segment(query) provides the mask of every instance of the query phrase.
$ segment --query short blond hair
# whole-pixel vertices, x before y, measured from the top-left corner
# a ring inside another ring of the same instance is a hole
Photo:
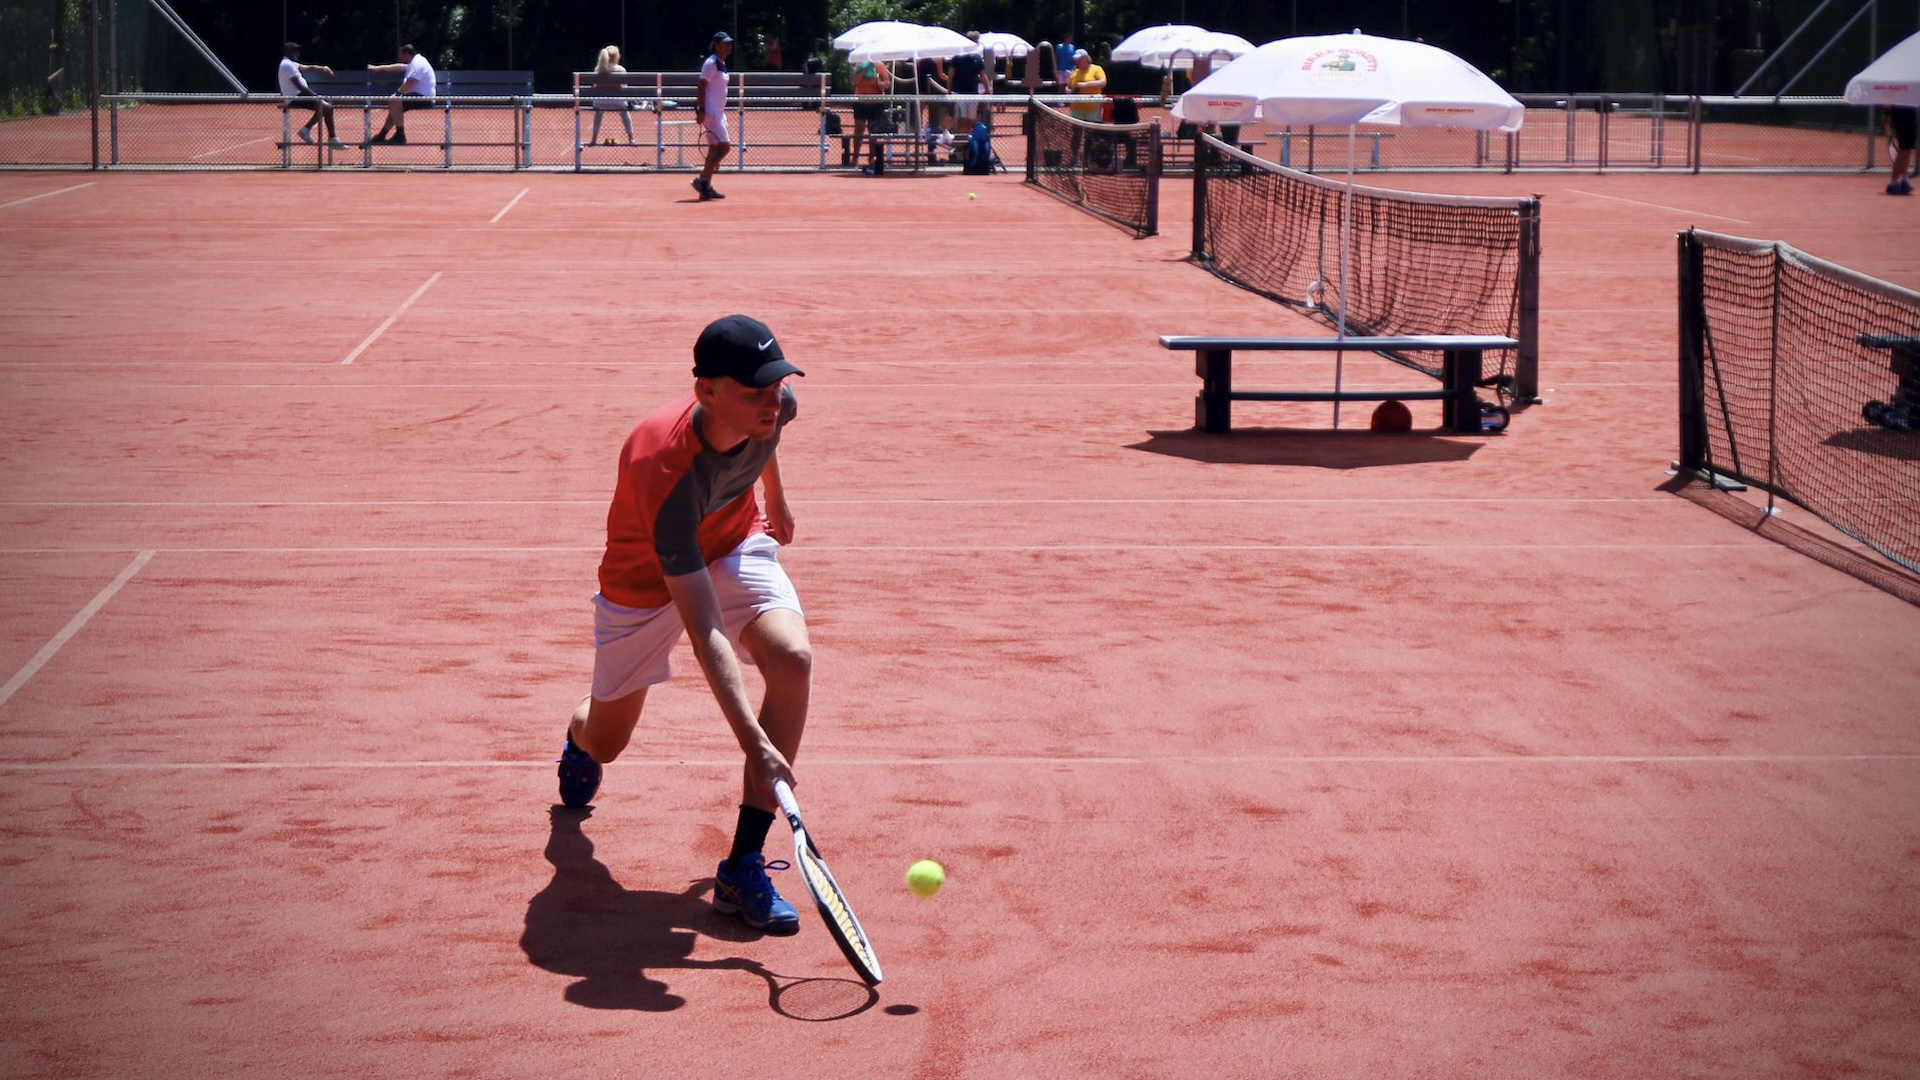
[[[610,44],[601,49],[598,55],[595,68],[596,72],[605,73],[611,71],[613,66],[619,62],[620,54],[618,47]]]

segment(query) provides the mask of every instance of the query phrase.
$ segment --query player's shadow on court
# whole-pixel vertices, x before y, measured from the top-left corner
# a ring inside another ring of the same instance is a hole
[[[759,940],[762,935],[714,911],[706,897],[712,886],[711,878],[696,880],[681,892],[626,889],[594,855],[593,845],[580,826],[593,812],[556,806],[550,811],[551,833],[544,853],[554,872],[551,881],[529,901],[521,944],[529,960],[540,968],[575,979],[563,992],[566,1001],[586,1008],[664,1012],[679,1008],[687,1002],[652,974],[675,969],[740,970],[766,979],[772,1010],[796,1020],[838,1019],[864,1011],[878,1000],[873,990],[854,980],[828,979],[787,980],[748,958],[692,959],[698,937],[743,942]]]
[[[1878,426],[1834,433],[1825,440],[1826,445],[1841,449],[1897,460],[1909,461],[1920,460],[1920,434],[1892,430]]]
[[[1481,445],[1473,436],[1463,437],[1444,432],[1413,431],[1387,434],[1369,431],[1363,416],[1360,428],[1349,430],[1300,430],[1276,428],[1238,428],[1228,433],[1209,433],[1191,430],[1150,431],[1147,441],[1131,444],[1127,448],[1208,463],[1277,466],[1299,466],[1341,470],[1467,460]]]

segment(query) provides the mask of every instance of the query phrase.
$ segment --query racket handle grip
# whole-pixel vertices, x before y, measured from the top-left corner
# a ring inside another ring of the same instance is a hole
[[[798,827],[800,822],[800,812],[790,787],[784,779],[776,779],[774,783],[774,794],[779,805],[792,826]]]

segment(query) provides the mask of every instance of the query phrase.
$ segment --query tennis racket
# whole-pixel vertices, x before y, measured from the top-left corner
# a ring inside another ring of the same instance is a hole
[[[1897,159],[1899,152],[1897,140],[1894,136],[1889,136],[1885,143],[1885,152],[1889,163],[1893,162]]]
[[[803,823],[799,809],[789,786],[784,780],[776,780],[774,789],[776,797],[793,833],[795,849],[794,862],[801,872],[830,933],[856,972],[871,986],[882,982],[882,972],[874,951],[845,897]]]

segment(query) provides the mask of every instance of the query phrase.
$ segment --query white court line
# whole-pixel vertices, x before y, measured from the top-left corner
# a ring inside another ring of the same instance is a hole
[[[135,574],[155,556],[155,550],[144,550],[104,588],[16,673],[0,689],[0,706],[4,703],[51,659]]]
[[[344,359],[339,364],[349,365],[389,328],[393,323],[441,277],[442,272],[437,271],[424,283]]]
[[[199,160],[236,149],[260,143],[269,141],[269,137],[260,137],[220,148],[193,156],[192,160]]]
[[[1639,206],[1670,211],[1684,216],[1703,217],[1743,224],[1751,224],[1749,220],[1720,215],[1664,204],[1652,203],[1578,189],[1569,189],[1571,193],[1626,203]]]
[[[1468,765],[1734,765],[1896,763],[1920,763],[1920,753],[1786,753],[1782,754],[1570,754],[1432,755],[1273,755],[1144,757],[1140,756],[993,756],[833,758],[809,757],[810,767],[858,768],[1068,766],[1133,767],[1161,766]],[[0,772],[140,772],[217,771],[247,772],[320,770],[509,769],[552,769],[551,758],[532,760],[316,761],[272,762],[0,762]],[[623,759],[623,767],[738,769],[738,757],[714,759]]]
[[[1264,497],[1120,498],[922,498],[807,499],[796,503],[804,507],[885,505],[1026,506],[1084,505],[1316,505],[1467,503],[1580,505],[1620,503],[1668,503],[1670,498],[1658,496],[1619,497],[1441,496],[1408,496],[1404,497]],[[421,506],[539,507],[552,506],[605,506],[607,497],[580,499],[397,500],[238,500],[140,501],[0,500],[0,507],[120,508],[141,507],[202,507],[319,508]]]
[[[1751,542],[1690,543],[1623,543],[1545,544],[1503,543],[1380,544],[1071,544],[1047,545],[863,545],[803,544],[791,550],[803,554],[988,554],[1005,553],[1024,554],[1274,552],[1402,552],[1413,553],[1595,551],[1770,551],[1779,546],[1757,539]],[[162,547],[153,550],[170,554],[359,555],[411,555],[472,556],[602,554],[605,546],[551,545],[547,546],[395,547],[391,546],[201,547]],[[0,548],[0,555],[61,555],[125,553],[130,547],[38,547]]]
[[[505,216],[528,192],[530,188],[523,188],[490,220],[489,224],[495,224]]]
[[[11,201],[0,205],[0,211],[5,209],[42,199],[47,198],[93,186],[94,182],[86,182],[80,184]]]

